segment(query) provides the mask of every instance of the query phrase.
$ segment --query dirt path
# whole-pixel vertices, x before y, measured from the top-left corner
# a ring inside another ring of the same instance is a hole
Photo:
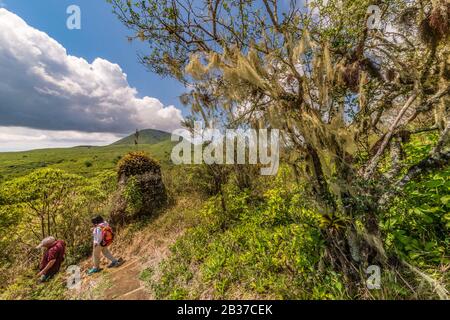
[[[134,257],[125,259],[125,261],[120,267],[112,269],[104,269],[99,273],[91,276],[83,275],[81,294],[78,297],[82,299],[103,300],[153,300],[154,298],[144,282],[140,280],[141,271],[148,267],[157,268],[163,256],[158,253],[158,260],[153,257],[148,257],[142,258]],[[160,249],[168,252],[168,247]],[[146,258],[151,258],[146,262]]]
[[[123,265],[107,274],[107,276],[110,282],[110,286],[104,290],[104,299],[109,300],[149,300],[151,297],[145,289],[139,278],[142,268],[137,259],[127,262],[126,261]]]
[[[144,282],[140,280],[141,271],[147,268],[157,269],[161,261],[168,255],[169,251],[170,241],[151,241],[148,245],[140,249],[147,253],[139,256],[128,256],[120,267],[111,269],[103,269],[101,273],[90,276],[84,275],[82,289],[83,295],[82,299],[109,300],[152,300],[154,298]]]
[[[117,268],[111,269],[105,269],[101,272],[92,276],[82,275],[82,290],[77,293],[74,299],[127,300],[152,300],[154,297],[144,282],[140,280],[141,271],[148,268],[154,271],[154,275],[158,275],[160,262],[168,256],[170,252],[170,246],[183,234],[186,227],[192,223],[187,212],[199,205],[182,198],[175,206],[138,231],[131,230],[127,233],[121,234],[117,243],[112,248],[112,252],[116,257],[121,257],[125,260],[124,264]],[[90,266],[90,261],[85,261],[82,267],[84,271]],[[102,257],[104,266],[107,262]]]

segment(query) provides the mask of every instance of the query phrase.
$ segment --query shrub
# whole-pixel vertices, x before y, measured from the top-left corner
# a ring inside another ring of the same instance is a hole
[[[167,199],[166,189],[162,180],[160,165],[158,163],[143,152],[133,152],[128,154],[120,160],[118,167],[119,189],[115,196],[113,207],[111,214],[111,223],[116,224],[123,224],[137,218],[145,216],[150,216],[158,210],[166,203]]]
[[[91,161],[87,160],[84,162],[84,165],[88,168],[93,166],[91,165],[93,165]]]
[[[158,162],[150,157],[144,152],[131,152],[124,156],[118,163],[118,175],[120,179],[124,176],[127,177],[144,174],[145,173],[155,171],[160,171],[160,166]]]

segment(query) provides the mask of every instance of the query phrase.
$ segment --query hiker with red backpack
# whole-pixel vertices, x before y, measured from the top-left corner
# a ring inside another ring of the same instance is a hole
[[[93,274],[101,271],[100,264],[100,258],[102,253],[111,262],[108,266],[108,268],[118,267],[122,262],[122,259],[117,259],[113,257],[108,248],[112,243],[114,238],[114,234],[112,229],[106,221],[100,216],[97,216],[91,220],[94,226],[93,231],[93,237],[94,241],[93,246],[93,261],[94,267],[88,270],[88,275]]]

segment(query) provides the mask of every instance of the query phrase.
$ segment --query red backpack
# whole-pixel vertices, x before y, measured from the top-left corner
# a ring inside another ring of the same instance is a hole
[[[103,225],[105,226],[100,226],[102,233],[102,240],[101,245],[102,247],[106,247],[110,245],[113,242],[114,238],[114,234],[112,228],[108,225]]]

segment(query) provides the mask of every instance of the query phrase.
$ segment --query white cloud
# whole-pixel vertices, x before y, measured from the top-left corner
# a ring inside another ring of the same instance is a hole
[[[0,152],[7,151],[22,151],[34,149],[47,148],[70,147],[84,145],[107,145],[118,140],[124,136],[110,133],[90,133],[75,131],[64,131],[42,130],[19,127],[0,127]]]
[[[119,66],[101,58],[97,58],[91,63],[82,58],[69,55],[64,47],[45,33],[30,26],[18,16],[3,8],[0,9],[0,127],[25,127],[44,130],[72,131],[123,134],[133,132],[136,128],[143,129],[150,128],[171,131],[180,127],[181,111],[173,106],[165,106],[156,98],[147,97],[139,98],[136,89],[129,86],[126,75]],[[0,139],[3,146],[6,135],[5,131]]]

